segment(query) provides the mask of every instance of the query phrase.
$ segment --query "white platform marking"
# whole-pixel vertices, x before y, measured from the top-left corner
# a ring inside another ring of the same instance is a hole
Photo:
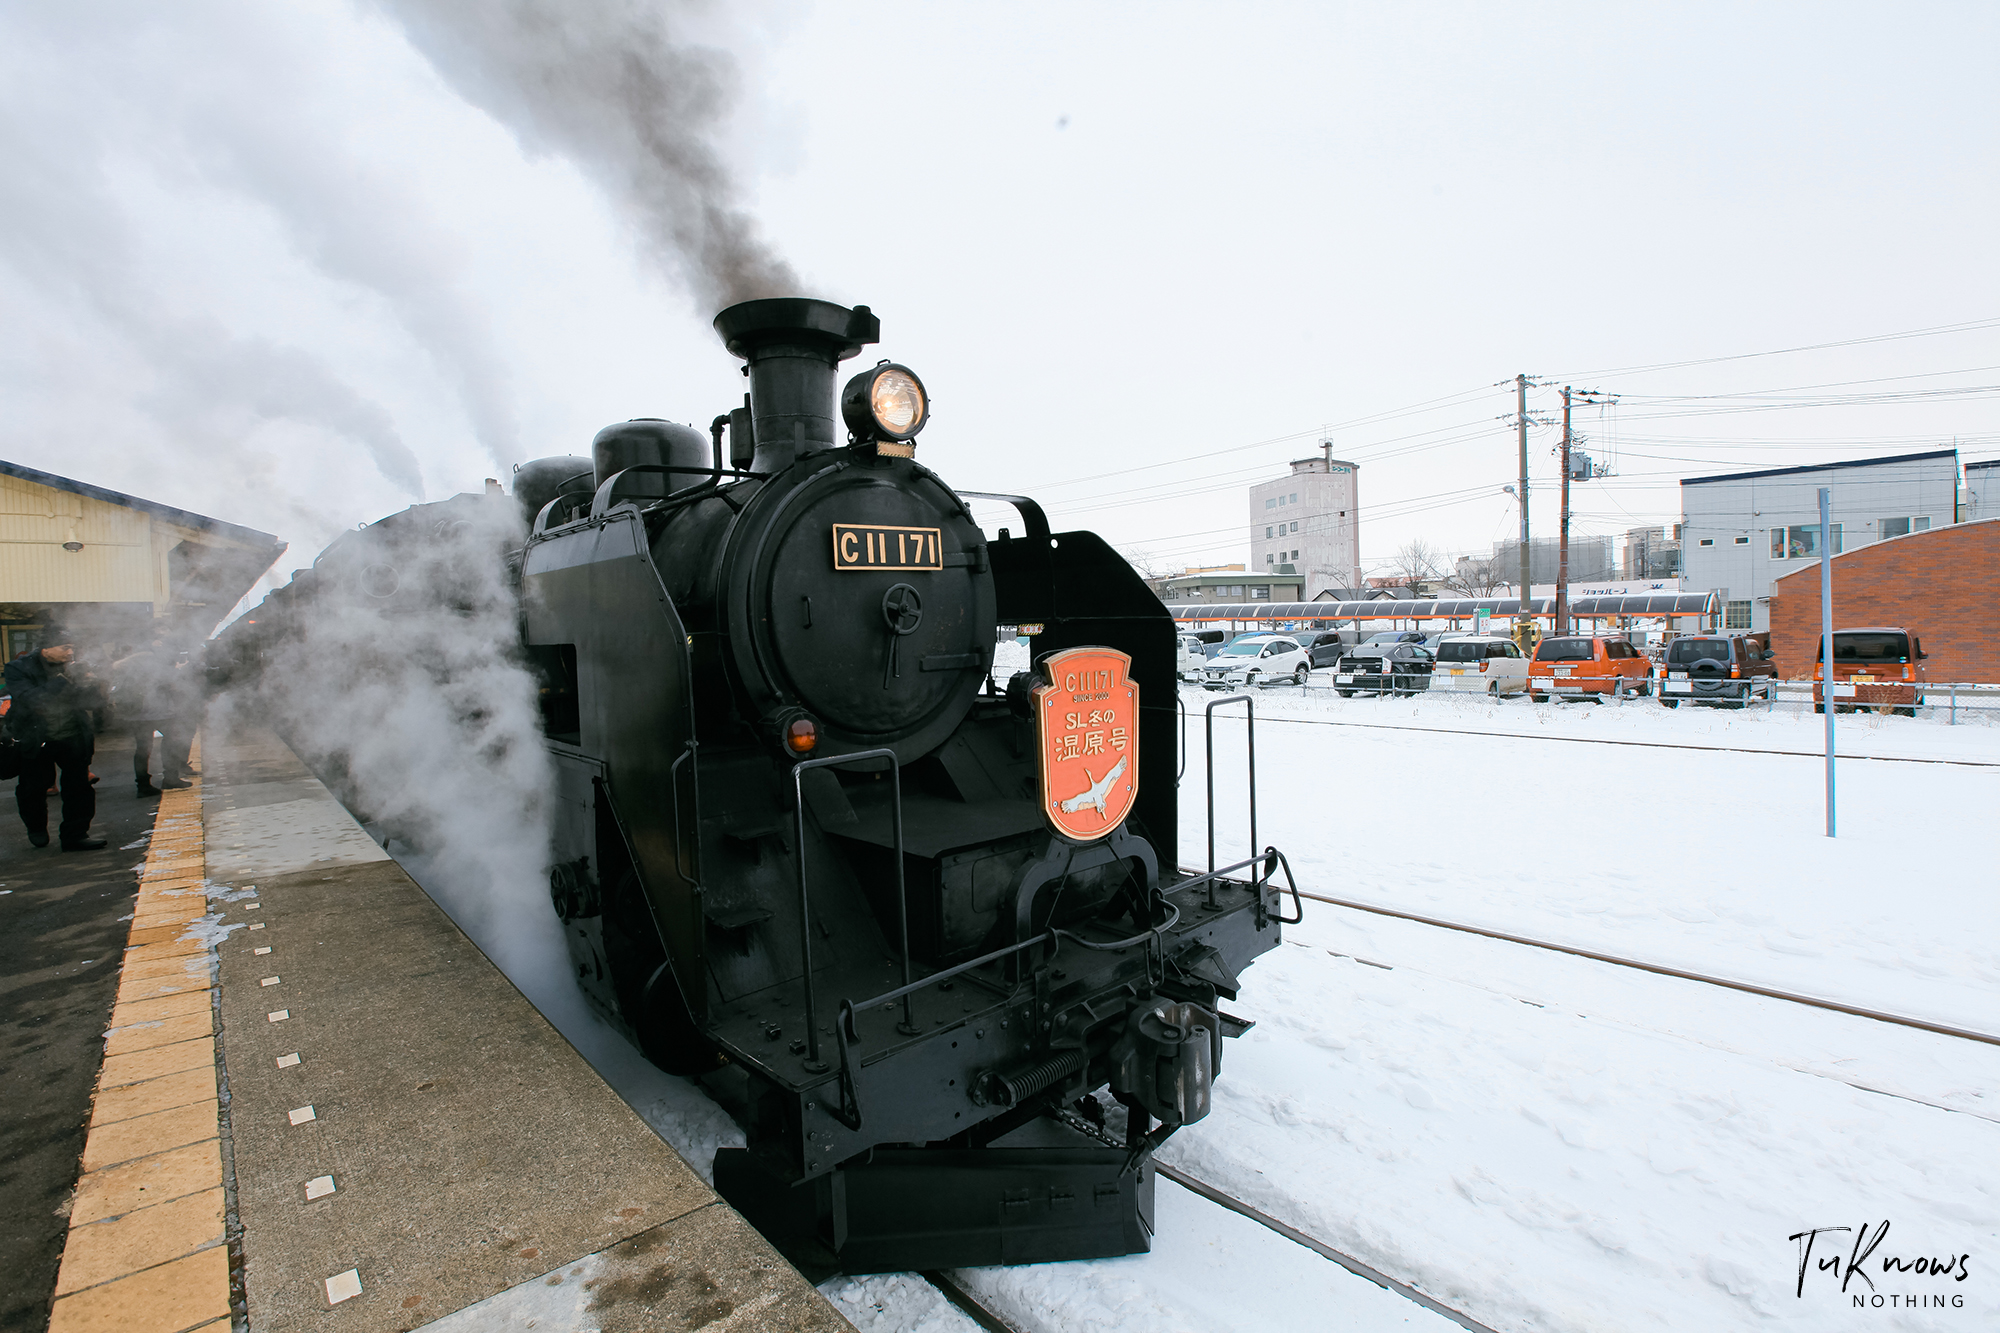
[[[267,1014],[267,1021],[274,1023],[287,1020],[290,1016],[288,1009],[283,1009],[278,1011],[274,1011]]]
[[[267,987],[275,986],[280,984],[280,977],[276,976],[272,976],[260,980],[260,986]]]
[[[336,1304],[361,1294],[363,1287],[356,1269],[350,1269],[326,1279],[325,1284],[329,1304]]]
[[[336,1192],[336,1186],[332,1175],[325,1175],[308,1181],[305,1185],[305,1196],[308,1201],[313,1201]]]
[[[301,1061],[300,1053],[290,1053],[276,1058],[276,1065],[280,1068],[289,1068],[298,1065]]]
[[[260,930],[264,928],[264,923],[260,922],[253,922],[255,923],[250,923],[248,928],[251,930]]]
[[[313,1106],[309,1105],[291,1110],[289,1114],[290,1123],[295,1126],[316,1120],[316,1114]]]
[[[269,955],[272,951],[271,946],[261,946],[253,949],[253,955]]]

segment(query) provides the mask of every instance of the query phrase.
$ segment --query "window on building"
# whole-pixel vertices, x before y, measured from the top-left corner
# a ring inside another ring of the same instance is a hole
[[[1710,538],[1704,538],[1699,540],[1698,545],[1701,547],[1710,547],[1714,545],[1714,539]]]
[[[1235,597],[1240,597],[1244,595],[1244,585],[1229,585],[1227,589],[1228,595]]]
[[[1269,539],[1273,537],[1274,533],[1272,525],[1266,525],[1266,538]]]
[[[1734,540],[1735,545],[1748,545],[1751,539],[1746,535],[1742,536],[1737,536]]]
[[[1271,553],[1267,553],[1267,564],[1275,564],[1275,554]]]
[[[1930,527],[1929,517],[1902,517],[1879,519],[1880,538],[1885,539],[1906,535],[1914,531],[1925,531]]]
[[[1295,505],[1298,501],[1298,497],[1297,493],[1291,493],[1289,497],[1289,502]]]
[[[1268,601],[1270,597],[1270,585],[1251,585],[1249,595],[1253,600],[1262,601]]]
[[[1274,508],[1276,503],[1275,499],[1271,498],[1267,498],[1266,503],[1266,508],[1269,509]]]
[[[1773,559],[1791,559],[1818,558],[1820,554],[1820,527],[1816,524],[1771,529],[1771,551]],[[1833,554],[1839,554],[1843,551],[1842,524],[1831,524],[1830,538]]]
[[[1751,629],[1753,620],[1753,603],[1749,600],[1731,600],[1724,603],[1724,629]]]
[[[1299,528],[1299,523],[1293,520],[1290,524],[1290,532],[1297,532]]]

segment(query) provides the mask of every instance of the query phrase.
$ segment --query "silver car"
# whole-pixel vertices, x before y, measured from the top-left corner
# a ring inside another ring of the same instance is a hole
[[[1246,635],[1223,647],[1206,665],[1202,682],[1205,688],[1218,690],[1284,683],[1304,685],[1312,668],[1309,655],[1294,638],[1282,635]]]

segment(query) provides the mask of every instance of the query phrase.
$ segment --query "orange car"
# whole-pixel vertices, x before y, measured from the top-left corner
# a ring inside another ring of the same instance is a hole
[[[1597,700],[1611,694],[1651,694],[1651,662],[1624,638],[1605,636],[1560,636],[1542,639],[1529,666],[1529,690],[1534,701],[1585,695]]]
[[[1869,707],[1880,713],[1914,718],[1916,707],[1923,703],[1923,687],[1927,679],[1920,639],[1899,626],[1834,630],[1832,689],[1836,713]],[[1816,642],[1813,696],[1815,713],[1824,712],[1823,644]]]

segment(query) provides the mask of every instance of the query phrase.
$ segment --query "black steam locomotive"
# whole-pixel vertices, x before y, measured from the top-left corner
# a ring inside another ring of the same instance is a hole
[[[869,309],[783,298],[724,309],[714,325],[750,380],[744,404],[701,430],[645,419],[601,431],[589,459],[544,459],[518,470],[515,491],[533,518],[516,562],[524,653],[540,677],[543,723],[557,778],[550,890],[583,991],[660,1066],[699,1077],[744,1126],[748,1146],[716,1154],[716,1188],[802,1267],[862,1272],[1105,1257],[1150,1248],[1154,1151],[1168,1134],[1206,1114],[1225,1039],[1248,1026],[1222,1012],[1245,965],[1280,941],[1279,854],[1196,876],[1179,871],[1174,622],[1137,574],[1093,532],[1053,533],[1031,499],[960,494],[914,458],[929,399],[909,369],[883,361],[834,392],[837,367],[880,336]],[[1000,624],[1030,634],[1036,670],[996,686],[992,658]],[[986,540],[966,499],[1010,502],[1022,527]]]

